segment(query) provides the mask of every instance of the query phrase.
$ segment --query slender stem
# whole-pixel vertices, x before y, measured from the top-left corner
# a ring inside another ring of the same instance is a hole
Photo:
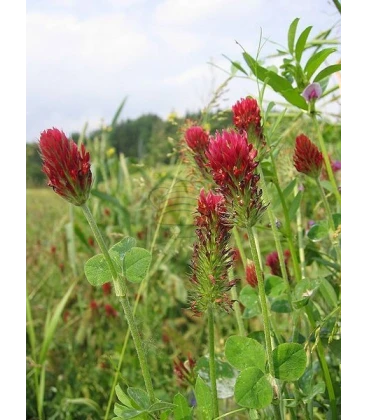
[[[152,381],[141,339],[128,299],[126,295],[127,289],[126,279],[122,276],[118,274],[111,258],[104,240],[91,212],[85,203],[82,208],[89,224],[95,236],[97,242],[104,256],[107,263],[113,279],[116,294],[123,308],[134,343],[140,364],[143,377],[148,395],[152,404],[156,401],[153,388]]]
[[[319,179],[317,177],[316,182],[319,190],[327,215],[330,231],[330,237],[334,250],[335,250],[338,261],[340,264],[341,258],[340,251],[333,237],[333,233],[336,231],[334,222],[330,207],[328,202],[323,188]]]
[[[210,377],[212,398],[213,416],[214,418],[219,416],[218,399],[217,393],[216,378],[215,354],[215,350],[214,343],[215,343],[214,336],[214,318],[213,309],[212,305],[208,305],[208,318],[209,340],[209,359]]]
[[[240,255],[244,270],[246,269],[247,263],[247,259],[244,250],[243,244],[239,233],[236,227],[237,226],[233,226],[232,232],[235,240],[236,245],[239,251]]]
[[[275,216],[272,209],[272,203],[267,208],[267,212],[269,219],[271,227],[279,260],[281,271],[282,276],[284,280],[286,287],[288,301],[292,309],[292,303],[290,286],[287,272],[286,265],[281,243],[279,236],[279,232],[277,231],[276,220]],[[262,169],[261,167],[259,170],[262,184],[263,196],[266,203],[270,202],[266,185]]]
[[[279,196],[282,206],[284,215],[285,223],[286,235],[292,259],[294,274],[296,280],[298,283],[301,279],[301,272],[293,239],[293,235],[291,227],[291,223],[288,208],[284,196],[279,183],[275,161],[272,153],[270,153],[274,176],[274,183],[278,192]]]
[[[316,130],[323,157],[327,172],[329,180],[331,184],[333,191],[334,194],[339,205],[341,205],[341,196],[338,190],[335,178],[333,173],[329,156],[326,147],[319,123],[318,123],[316,115],[313,113],[311,116]]]
[[[220,416],[215,418],[214,420],[218,420],[226,417],[232,414],[233,414],[247,410],[244,408],[240,408],[224,414]]]
[[[341,15],[341,4],[339,0],[332,0],[334,4]]]
[[[337,420],[337,412],[336,399],[331,377],[328,366],[325,356],[324,348],[322,343],[319,339],[317,346],[317,352],[320,363],[324,376],[328,394],[329,396],[330,404],[332,415],[332,420]],[[316,325],[314,318],[313,311],[309,303],[305,308],[308,319],[310,324],[313,329],[315,329]]]
[[[246,335],[245,331],[244,324],[242,317],[242,314],[240,309],[240,305],[238,299],[238,295],[236,285],[231,288],[231,295],[233,302],[234,300],[233,306],[238,326],[240,336],[244,336]]]
[[[306,275],[305,253],[304,252],[303,234],[302,219],[301,211],[300,207],[299,207],[296,214],[297,218],[297,229],[298,239],[299,255],[301,270],[301,275],[302,279],[305,279]],[[296,187],[295,188],[294,193],[297,194]]]
[[[267,304],[265,289],[264,280],[258,256],[253,232],[250,226],[247,230],[253,259],[255,266],[258,283],[258,286],[261,308],[263,318],[265,339],[266,345],[267,357],[269,366],[269,370],[270,374],[274,377],[275,375],[273,363],[272,352],[271,337],[271,333],[269,315]]]

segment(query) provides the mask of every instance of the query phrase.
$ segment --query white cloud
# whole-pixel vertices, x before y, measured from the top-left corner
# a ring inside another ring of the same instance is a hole
[[[244,16],[244,12],[251,13],[254,8],[259,6],[262,0],[197,0],[193,1],[183,0],[165,0],[156,7],[155,16],[157,22],[164,24],[182,24],[190,25],[205,18],[207,19],[215,16],[228,15],[233,15],[234,18],[241,9]],[[215,32],[217,28],[211,27],[210,30]]]
[[[61,95],[71,87],[80,90],[98,88],[99,81],[103,84],[114,80],[111,76],[130,68],[136,61],[141,59],[149,50],[149,41],[145,34],[141,32],[139,27],[135,27],[123,14],[101,16],[92,18],[84,21],[71,15],[65,15],[61,16],[36,13],[31,13],[27,19],[27,67],[28,85],[37,89],[48,89]]]

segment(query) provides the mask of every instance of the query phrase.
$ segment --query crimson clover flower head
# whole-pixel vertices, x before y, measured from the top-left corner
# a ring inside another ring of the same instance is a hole
[[[293,159],[296,170],[309,176],[314,178],[318,178],[321,173],[323,162],[323,156],[316,145],[310,141],[308,137],[303,134],[297,136]]]
[[[232,107],[233,115],[233,122],[239,131],[245,131],[247,134],[249,142],[254,144],[256,147],[260,147],[265,146],[265,139],[263,133],[263,129],[261,123],[261,112],[257,100],[251,97],[246,97],[248,98],[243,98],[236,102],[236,104]]]
[[[211,138],[206,154],[214,181],[218,186],[234,216],[234,223],[241,227],[246,228],[254,225],[264,212],[267,207],[262,203],[262,190],[258,188],[259,175],[254,172],[259,163],[255,159],[257,156],[257,151],[252,144],[248,143],[246,132],[236,132],[233,130],[226,131],[224,129],[221,133],[217,132],[215,136]]]
[[[322,95],[322,89],[319,83],[311,83],[306,87],[302,93],[302,95],[308,103],[309,102],[313,102],[320,98]]]
[[[224,197],[220,194],[216,194],[211,191],[207,193],[202,189],[199,195],[197,211],[195,218],[196,232],[197,240],[194,245],[194,249],[191,264],[191,275],[190,279],[193,286],[193,290],[191,294],[191,308],[194,314],[199,316],[207,309],[209,305],[217,306],[228,311],[232,306],[232,302],[226,292],[236,283],[236,280],[229,281],[228,275],[228,271],[232,263],[232,249],[229,245],[230,231],[232,227],[227,210]]]
[[[221,133],[217,132],[214,137],[210,138],[208,149],[206,153],[209,162],[208,164],[212,171],[212,175],[215,182],[221,187],[227,186],[236,188],[239,183],[245,181],[249,183],[252,177],[254,170],[259,164],[255,160],[257,155],[257,151],[252,144],[248,143],[246,133],[239,133],[232,130],[227,131],[223,130]]]
[[[208,172],[209,172],[207,165],[207,158],[205,155],[209,142],[209,134],[203,127],[194,125],[185,130],[184,137],[185,142],[187,145],[193,158],[201,173],[207,177],[209,176]]]
[[[41,133],[39,141],[39,149],[43,165],[42,169],[48,178],[48,185],[51,186],[56,193],[71,203],[77,206],[83,205],[88,200],[92,182],[92,177],[90,161],[90,156],[82,143],[81,150],[79,150],[75,142],[67,138],[63,131],[53,128],[45,130]]]
[[[254,288],[256,288],[258,285],[258,281],[254,262],[250,261],[248,261],[246,267],[246,280],[249,285]]]
[[[282,277],[282,273],[281,269],[280,262],[277,251],[272,252],[266,256],[266,266],[270,267],[271,274],[277,276]],[[284,253],[284,259],[286,267],[287,274],[289,279],[290,279],[290,275],[287,264],[290,258],[291,254],[289,250],[285,250]]]
[[[203,127],[199,126],[190,126],[185,132],[184,138],[189,148],[194,151],[197,152],[206,150],[209,140],[209,134],[205,131]]]
[[[196,377],[194,368],[196,364],[196,362],[191,356],[188,352],[188,359],[183,362],[181,359],[174,360],[174,366],[173,371],[177,378],[179,385],[183,386],[194,385],[195,383]]]

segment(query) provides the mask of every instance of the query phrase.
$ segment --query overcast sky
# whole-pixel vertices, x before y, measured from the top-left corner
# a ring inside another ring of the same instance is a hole
[[[73,131],[80,131],[87,120],[91,129],[97,128],[102,120],[110,122],[116,109],[124,97],[129,96],[121,118],[134,118],[144,113],[156,113],[165,119],[172,110],[181,115],[187,110],[196,111],[202,108],[208,100],[210,92],[226,78],[226,74],[209,65],[209,60],[228,71],[231,67],[222,54],[241,61],[241,49],[235,40],[254,56],[257,50],[261,27],[264,37],[285,46],[288,26],[295,17],[300,17],[300,29],[313,25],[312,36],[338,23],[340,18],[331,0],[192,0],[87,0],[27,0],[27,106],[26,131],[27,141],[36,141],[41,131],[53,126],[63,129],[69,134]],[[247,94],[257,94],[254,86],[247,81],[238,79],[230,82],[224,108]],[[262,51],[262,55],[275,51],[277,46],[268,42]]]

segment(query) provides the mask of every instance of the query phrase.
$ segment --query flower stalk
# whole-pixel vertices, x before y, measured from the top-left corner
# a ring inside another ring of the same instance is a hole
[[[213,417],[215,418],[219,416],[218,398],[216,382],[216,376],[215,353],[215,349],[214,326],[214,313],[212,304],[209,304],[207,311],[208,317],[208,322],[209,344],[209,367],[210,371],[211,393],[212,397]]]
[[[138,329],[130,305],[127,295],[127,287],[126,280],[122,275],[118,274],[111,258],[104,240],[99,229],[87,204],[83,204],[81,207],[94,235],[107,263],[112,276],[116,295],[118,298],[121,305],[122,305],[127,322],[134,342],[147,392],[149,396],[152,405],[156,400],[154,393],[151,377],[145,353]]]

